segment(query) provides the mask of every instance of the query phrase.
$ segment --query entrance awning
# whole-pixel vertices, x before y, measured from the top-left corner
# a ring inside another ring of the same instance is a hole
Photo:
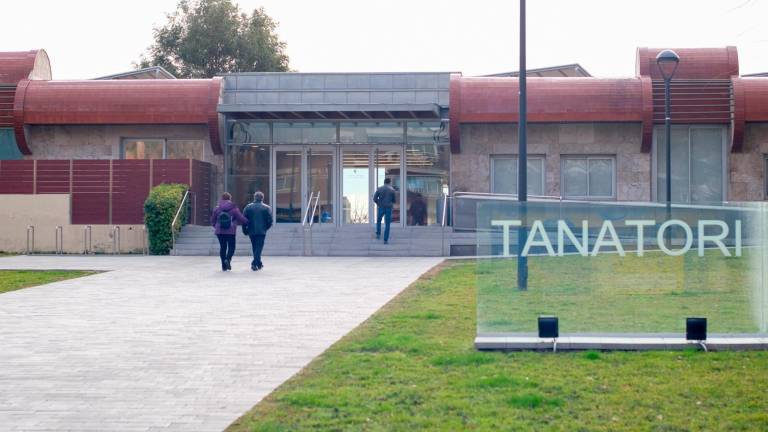
[[[252,104],[222,104],[218,106],[218,112],[225,114],[230,118],[241,119],[276,120],[363,120],[379,120],[440,119],[440,105],[428,103],[426,104]]]

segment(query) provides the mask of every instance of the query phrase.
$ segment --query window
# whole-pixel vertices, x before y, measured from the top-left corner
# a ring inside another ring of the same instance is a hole
[[[336,135],[337,128],[335,123],[273,123],[274,143],[299,144],[328,143],[333,143],[337,142]]]
[[[449,184],[450,151],[448,145],[420,144],[411,144],[406,147],[406,191],[407,225],[434,225],[442,223],[442,213],[445,206],[443,194],[448,192]]]
[[[19,150],[15,140],[13,129],[4,129],[0,128],[0,160],[14,160],[23,159],[23,156]]]
[[[192,159],[203,160],[203,141],[199,140],[166,140],[166,159]]]
[[[725,198],[724,190],[725,168],[724,148],[726,128],[718,126],[699,126],[673,125],[671,131],[672,146],[671,150],[672,202],[685,203],[721,203]],[[664,127],[657,127],[654,132],[655,137],[656,197],[659,202],[666,202],[666,139]]]
[[[518,156],[491,156],[491,192],[505,194],[518,194]],[[543,196],[545,182],[544,157],[540,156],[528,156],[527,161],[527,171],[528,181],[527,190],[528,194]]]
[[[237,121],[232,124],[230,131],[230,141],[233,143],[244,143],[248,144],[253,143],[269,143],[272,141],[271,134],[271,128],[270,123],[260,122]]]
[[[447,122],[407,122],[407,142],[410,144],[441,144],[448,143],[448,131]]]
[[[244,145],[242,146],[229,146],[228,153],[229,158],[227,188],[233,197],[233,201],[241,207],[252,201],[254,191],[262,191],[265,195],[265,202],[270,203],[270,167],[271,159],[269,146]]]
[[[204,140],[177,139],[124,139],[122,143],[122,155],[124,159],[192,159],[203,160],[204,146]]]
[[[369,143],[384,144],[389,143],[400,144],[404,142],[404,131],[403,124],[399,122],[342,122],[340,125],[340,142],[345,143]]]
[[[123,141],[123,159],[164,159],[164,140],[160,139],[131,139]]]
[[[768,200],[768,154],[764,154],[764,191],[765,191],[764,195],[764,199]]]
[[[567,198],[587,199],[592,198],[615,198],[615,157],[609,156],[562,156],[561,161],[561,194]]]

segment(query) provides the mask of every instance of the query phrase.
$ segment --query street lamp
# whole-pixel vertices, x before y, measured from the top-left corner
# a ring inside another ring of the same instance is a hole
[[[518,81],[519,87],[519,109],[518,132],[519,149],[518,154],[518,199],[520,208],[522,223],[518,230],[517,246],[517,285],[519,290],[527,290],[528,284],[528,268],[527,257],[523,256],[523,242],[527,237],[527,119],[527,77],[526,54],[526,0],[520,0],[520,49],[519,56],[520,60]]]
[[[667,220],[671,219],[671,97],[670,90],[671,80],[679,64],[679,56],[673,50],[663,50],[656,56],[656,61],[664,81],[665,91],[665,115],[666,155],[666,192],[667,214]]]

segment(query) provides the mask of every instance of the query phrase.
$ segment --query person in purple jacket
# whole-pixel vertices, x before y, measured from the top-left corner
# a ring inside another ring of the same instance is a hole
[[[231,260],[235,252],[236,244],[236,232],[237,224],[248,225],[248,220],[242,214],[238,208],[231,200],[231,193],[224,192],[217,206],[212,213],[211,224],[215,229],[215,233],[218,239],[220,246],[220,255],[222,271],[231,270]]]

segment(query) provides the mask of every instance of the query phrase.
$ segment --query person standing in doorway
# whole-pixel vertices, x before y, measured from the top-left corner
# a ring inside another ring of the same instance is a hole
[[[421,193],[415,193],[415,195],[413,196],[409,211],[411,219],[411,225],[423,226],[426,225],[427,213],[427,205],[426,201]]]
[[[254,192],[254,201],[246,206],[244,210],[245,217],[248,219],[248,224],[242,227],[244,234],[248,235],[252,245],[253,259],[250,268],[254,271],[260,270],[264,267],[261,258],[267,232],[271,228],[273,221],[272,211],[271,207],[263,203],[264,195],[261,191]]]
[[[384,244],[388,244],[393,207],[396,201],[396,191],[391,185],[391,178],[385,178],[383,185],[377,189],[373,197],[374,202],[377,206],[376,238],[379,239],[381,235],[381,223],[383,217],[385,221],[384,240]]]
[[[212,213],[211,224],[213,226],[220,245],[220,255],[222,271],[226,271],[231,270],[231,261],[235,252],[236,244],[236,228],[238,221],[241,225],[245,225],[249,222],[243,215],[235,204],[231,200],[231,193],[224,192],[217,206]]]

